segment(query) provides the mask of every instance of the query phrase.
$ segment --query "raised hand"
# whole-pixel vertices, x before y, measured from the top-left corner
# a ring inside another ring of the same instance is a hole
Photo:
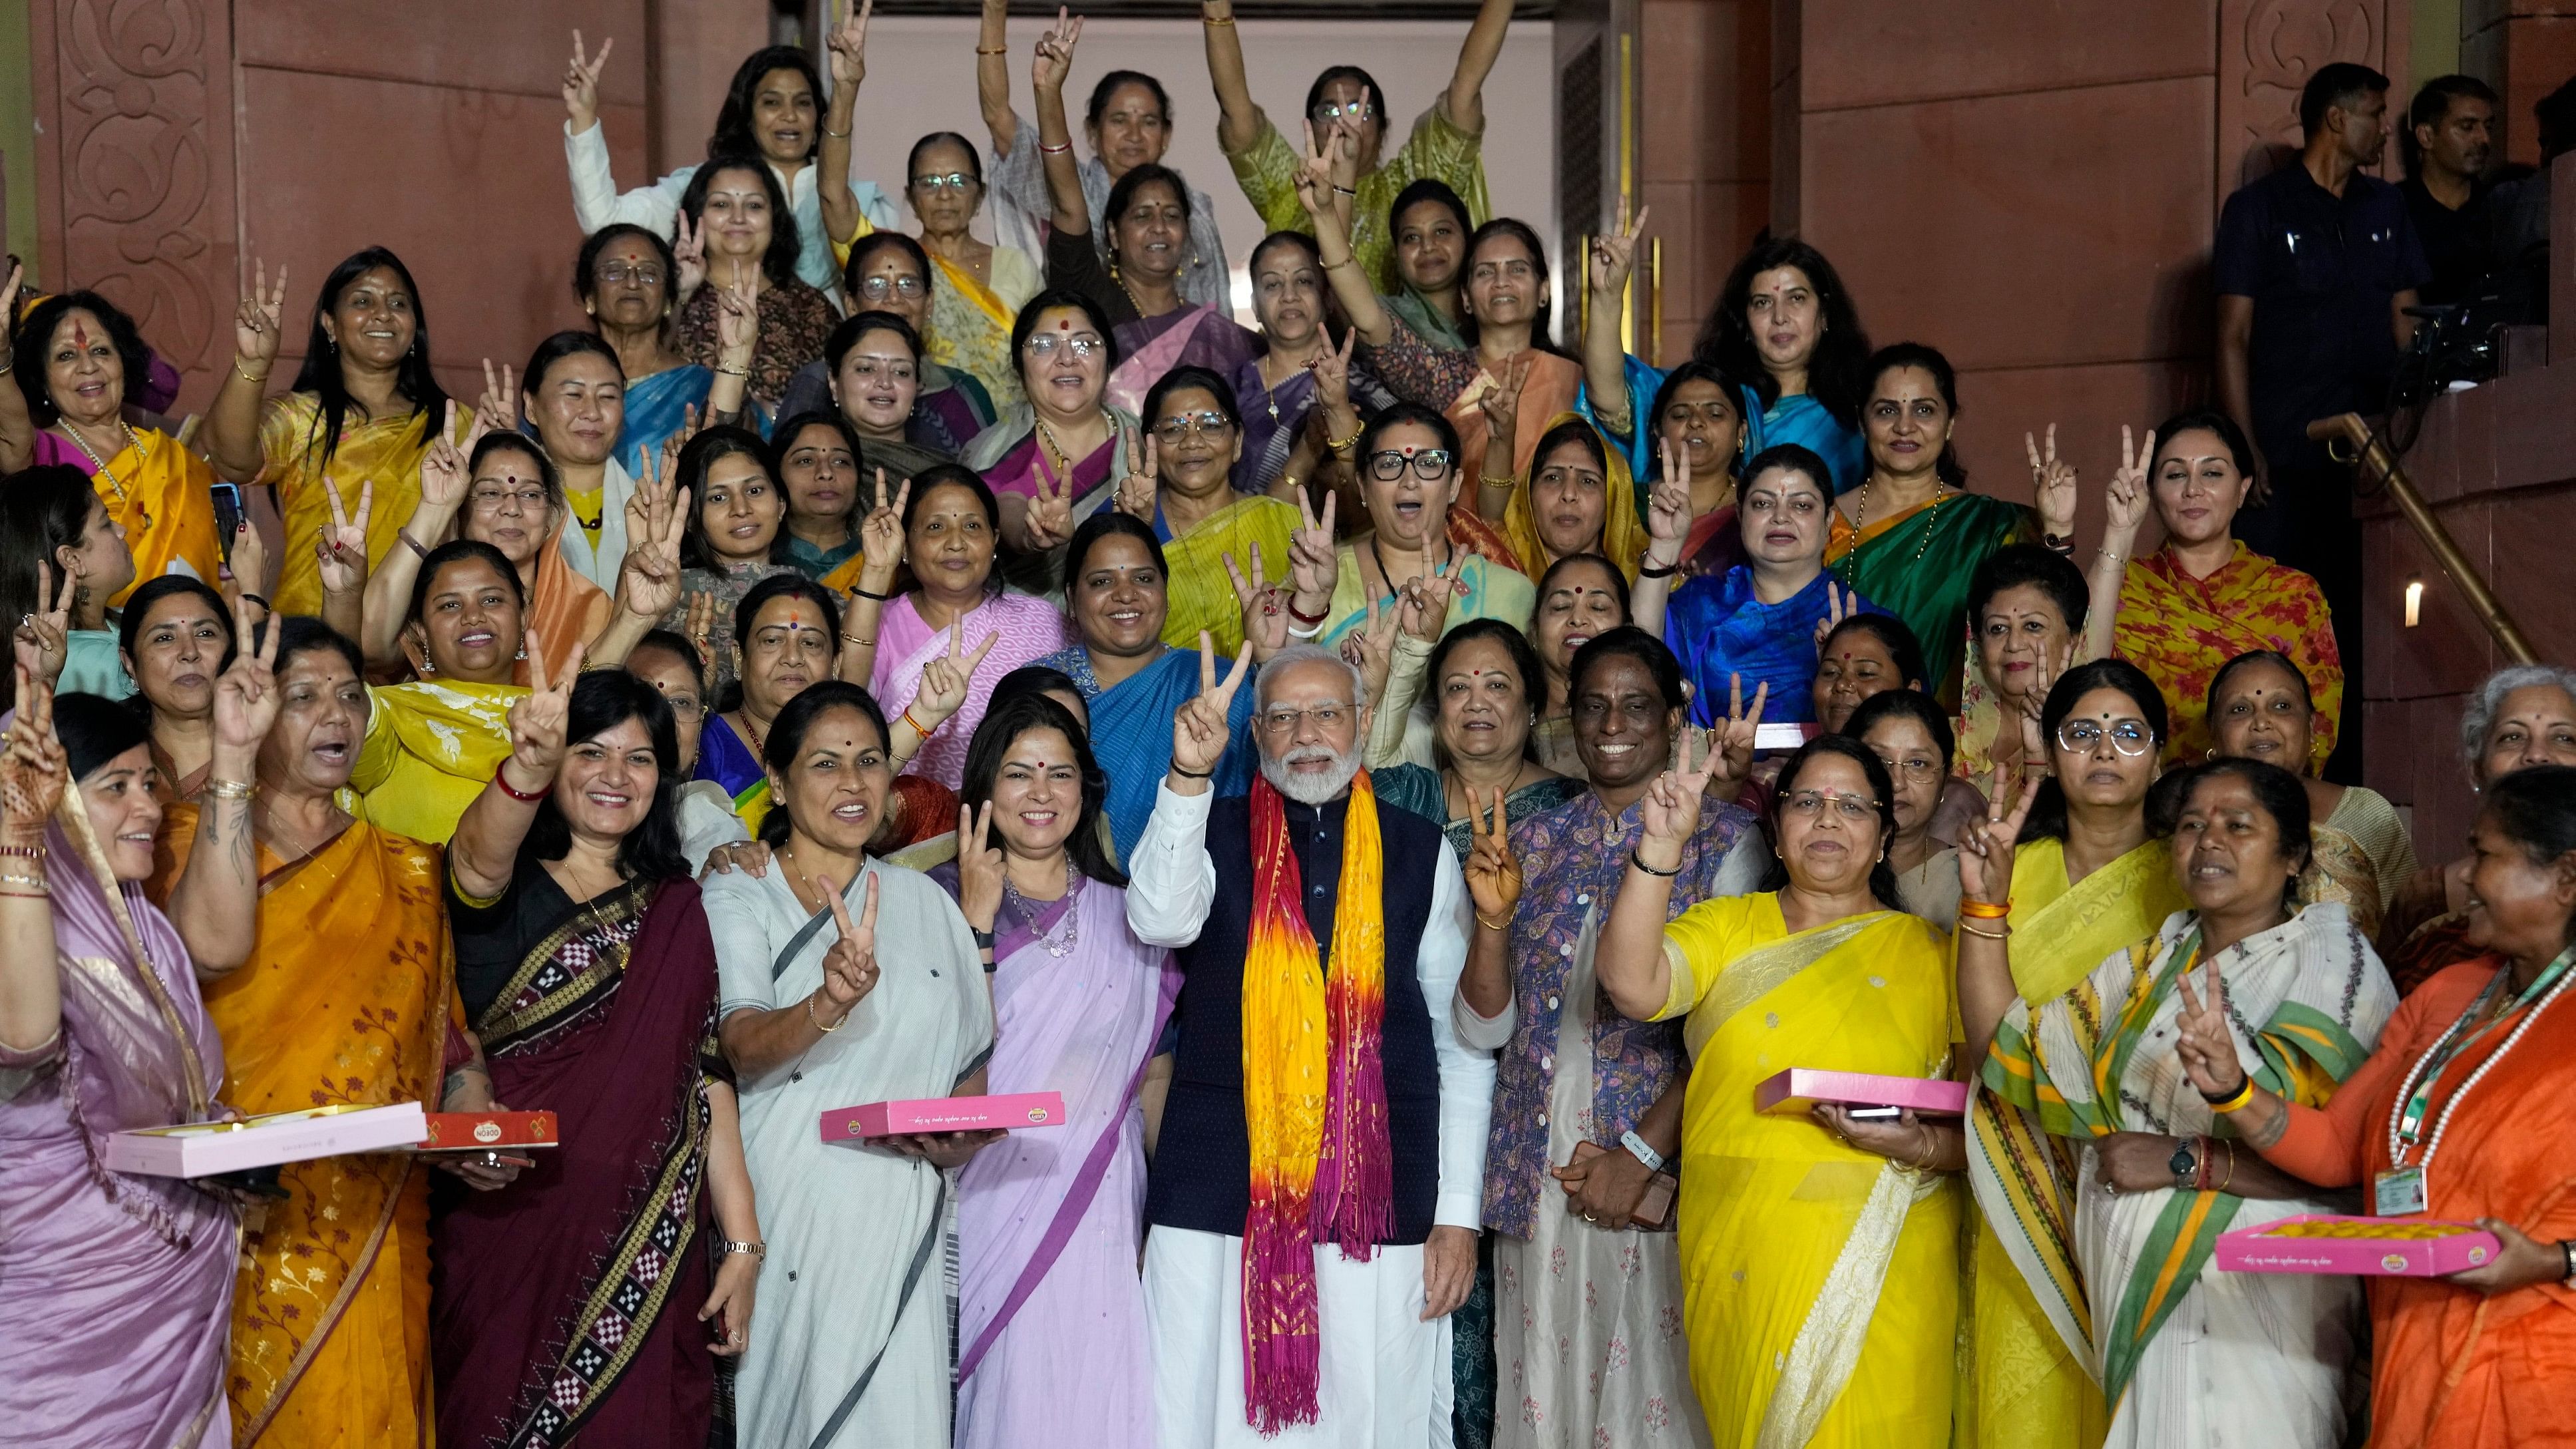
[[[281,702],[273,671],[283,630],[272,620],[257,648],[248,647],[255,634],[248,607],[237,600],[234,607],[237,648],[233,662],[217,679],[212,712],[217,749],[235,751],[246,757],[255,753],[273,725]]]
[[[50,688],[66,663],[71,613],[79,588],[77,576],[66,571],[57,590],[51,564],[41,559],[37,562],[39,602],[52,598],[53,606],[26,615],[13,632],[14,655],[18,665]]]
[[[1590,283],[1593,295],[1615,307],[1632,274],[1637,250],[1651,207],[1641,208],[1626,228],[1595,236],[1590,261]]]
[[[863,576],[879,585],[877,592],[884,592],[882,585],[893,580],[904,559],[906,540],[902,519],[908,503],[911,482],[906,478],[890,496],[884,469],[876,469],[875,504],[862,523],[860,531],[863,559]]]
[[[570,120],[570,131],[574,134],[586,132],[597,123],[598,81],[613,46],[613,38],[604,39],[595,56],[585,57],[583,41],[580,30],[573,31],[573,53],[562,80],[562,93]]]
[[[2151,506],[2152,488],[2149,476],[2156,450],[2156,437],[2152,428],[2146,432],[2143,445],[2132,451],[2130,427],[2122,425],[2121,467],[2114,473],[2106,492],[2107,514],[2106,540],[2131,538],[2143,523]]]
[[[1963,898],[1990,905],[2009,905],[2015,846],[2039,791],[2035,783],[2024,788],[2007,766],[1996,768],[1989,810],[1985,819],[1961,832],[1958,854]]]
[[[364,587],[367,570],[367,535],[372,512],[372,479],[364,480],[354,519],[346,510],[342,494],[328,474],[324,479],[330,512],[330,524],[316,531],[315,548],[324,592],[332,594],[353,593]]]
[[[1035,486],[1037,490],[1028,503],[1024,517],[1027,551],[1032,552],[1054,548],[1068,541],[1073,530],[1072,513],[1072,493],[1070,479],[1056,479],[1051,468],[1041,467]]]
[[[1403,631],[1427,643],[1436,643],[1444,633],[1446,612],[1453,598],[1462,596],[1468,591],[1463,576],[1466,564],[1476,556],[1471,548],[1448,564],[1435,566],[1432,577],[1427,580],[1418,576],[1408,580],[1398,595],[1399,622]]]
[[[1678,564],[1690,528],[1695,519],[1687,449],[1664,451],[1664,476],[1650,493],[1647,521],[1649,541],[1647,562],[1660,569]]]
[[[254,286],[238,303],[235,320],[237,359],[257,366],[245,370],[264,377],[278,354],[282,338],[282,320],[285,301],[286,269],[282,264],[272,289],[262,260],[255,260]],[[14,316],[14,294],[18,279],[17,269],[12,270],[9,289],[13,308],[4,315]]]
[[[844,16],[840,23],[831,27],[826,36],[834,88],[853,87],[863,82],[866,71],[864,54],[868,21],[872,12],[873,0],[862,0],[861,4]]]
[[[477,402],[475,428],[470,442],[486,434],[516,431],[520,423],[519,392],[514,370],[507,362],[501,365],[496,379],[493,363],[487,357],[482,364],[486,387]]]
[[[1730,674],[1729,708],[1727,716],[1708,731],[1712,751],[1706,787],[1730,796],[1749,778],[1759,724],[1767,706],[1768,681],[1759,684],[1749,710],[1742,696],[1740,675]]]
[[[1485,417],[1490,441],[1484,471],[1491,474],[1497,460],[1509,471],[1512,467],[1518,410],[1524,388],[1535,365],[1535,355],[1525,354],[1514,358],[1504,366],[1503,373],[1478,401],[1478,408]],[[1499,460],[1493,451],[1501,449]]]
[[[826,876],[811,880],[812,888],[825,899],[839,934],[822,961],[823,982],[818,989],[819,1004],[809,997],[809,1008],[819,1024],[823,1015],[831,1017],[830,1026],[837,1028],[876,985],[880,973],[875,953],[879,893],[878,878],[872,873],[868,876],[861,914],[853,921],[840,888]]]
[[[1327,216],[1339,217],[1332,203],[1334,179],[1334,163],[1327,150],[1333,131],[1330,127],[1320,139],[1312,120],[1304,122],[1305,148],[1291,179],[1299,201],[1310,217],[1319,220]]]
[[[2025,442],[2033,477],[2034,501],[2045,534],[2059,538],[2070,537],[2074,531],[2078,502],[2078,475],[2072,462],[2058,455],[2054,422],[2046,426],[2044,443],[2025,432]]]
[[[2206,962],[2206,992],[2195,992],[2186,969],[2177,980],[2181,1004],[2176,1023],[2178,1056],[2188,1078],[2205,1096],[2222,1100],[2238,1092],[2247,1078],[2227,1016],[2225,987],[2218,957],[2214,956]]]
[[[1201,630],[1199,647],[1201,691],[1175,711],[1172,765],[1176,793],[1195,793],[1206,785],[1230,743],[1229,708],[1249,669],[1253,649],[1249,639],[1239,650],[1231,670],[1220,682],[1211,634]],[[1184,780],[1176,778],[1183,773],[1195,778]]]
[[[694,224],[684,209],[677,212],[674,221],[673,254],[676,272],[672,299],[675,305],[692,297],[706,279],[705,232],[702,224]]]
[[[952,627],[949,647],[945,655],[932,657],[924,666],[920,686],[912,705],[916,722],[934,731],[964,705],[975,671],[996,644],[999,631],[988,633],[971,654],[961,655],[962,635]]]
[[[1366,601],[1364,626],[1344,635],[1340,649],[1343,658],[1361,671],[1365,703],[1373,707],[1383,698],[1391,671],[1394,644],[1400,629],[1399,610],[1394,607],[1382,608],[1374,597]]]
[[[532,627],[526,634],[527,663],[531,684],[530,693],[511,705],[506,718],[513,751],[504,764],[516,763],[523,771],[523,783],[517,793],[534,793],[550,787],[566,751],[570,693],[580,673],[584,646],[577,646],[560,679],[549,680],[539,637]]]
[[[17,304],[24,279],[24,264],[13,257],[4,283],[0,281],[0,319],[7,319],[13,328],[18,314]]]
[[[1819,650],[1835,628],[1857,611],[1858,597],[1855,590],[1844,588],[1839,590],[1828,578],[1828,614],[1819,620],[1814,630],[1814,643]]]
[[[2042,722],[2045,703],[2057,677],[2072,667],[2077,642],[2070,640],[2052,655],[2045,650],[2032,669],[2033,678],[2018,702],[2019,724],[2023,747],[2022,763],[2025,769],[2046,773],[2053,769],[2053,758]]]
[[[1660,870],[1678,869],[1686,843],[1695,831],[1710,779],[1715,773],[1718,755],[1705,745],[1703,732],[1686,727],[1681,734],[1672,764],[1650,784],[1641,799],[1642,838],[1636,848],[1639,858]]]
[[[1350,406],[1349,381],[1350,363],[1358,336],[1356,328],[1347,329],[1338,349],[1326,349],[1304,364],[1315,376],[1318,407],[1324,411],[1337,412]]]
[[[423,455],[419,471],[421,500],[424,505],[453,512],[463,506],[470,481],[466,453],[453,441],[456,404],[452,397],[446,404],[445,423]]]
[[[994,806],[988,799],[979,809],[960,804],[957,829],[960,908],[973,930],[991,933],[1005,891],[1005,853],[995,844],[990,830]]]
[[[1471,786],[1467,790],[1472,839],[1471,851],[1464,865],[1464,875],[1478,916],[1489,919],[1508,918],[1524,888],[1523,870],[1510,843],[1504,791],[1498,786],[1492,792],[1490,814]]]
[[[1339,566],[1336,531],[1337,493],[1326,492],[1320,516],[1305,489],[1296,490],[1301,523],[1291,536],[1289,554],[1291,584],[1297,597],[1315,604],[1327,604],[1338,581]]]
[[[718,293],[717,329],[720,362],[746,368],[756,351],[758,336],[758,305],[754,272],[739,276]]]
[[[10,843],[24,845],[42,842],[50,819],[68,783],[67,757],[53,729],[54,691],[49,678],[30,670],[23,657],[15,664],[16,716],[0,754],[0,827]]]
[[[1121,481],[1115,497],[1115,507],[1120,511],[1150,525],[1158,513],[1158,444],[1151,432],[1145,434],[1140,449],[1131,447],[1127,456],[1136,463]]]
[[[682,591],[681,543],[689,508],[690,490],[682,488],[673,496],[639,489],[628,510],[629,544],[621,564],[617,591],[627,611],[641,618],[659,620],[680,604]],[[640,520],[635,501],[643,500]]]
[[[1245,640],[1253,646],[1255,658],[1265,659],[1286,645],[1289,624],[1284,587],[1266,583],[1264,560],[1258,542],[1253,543],[1251,573],[1248,582],[1231,552],[1223,555],[1223,562],[1238,601]]]
[[[224,567],[237,591],[258,592],[267,577],[264,539],[246,516],[237,523],[231,549]]]
[[[1032,88],[1039,93],[1052,94],[1060,92],[1067,76],[1082,28],[1082,18],[1072,15],[1068,7],[1060,6],[1056,26],[1038,40],[1032,64]]]

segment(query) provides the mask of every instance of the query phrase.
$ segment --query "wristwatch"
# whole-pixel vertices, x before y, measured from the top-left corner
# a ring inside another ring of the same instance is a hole
[[[2180,1142],[2168,1165],[2175,1178],[2176,1191],[2193,1191],[2199,1167],[2192,1139],[2184,1138]]]

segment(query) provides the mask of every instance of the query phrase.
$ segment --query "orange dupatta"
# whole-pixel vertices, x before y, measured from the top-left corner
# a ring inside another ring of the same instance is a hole
[[[225,1043],[224,1101],[247,1115],[342,1103],[439,1103],[447,1031],[461,1026],[435,848],[359,822],[300,861],[283,863],[262,847],[258,941],[250,962],[206,988],[207,1006]],[[271,1204],[242,1242],[242,1269],[235,1288],[229,1392],[237,1446],[246,1449],[269,1433],[277,1443],[430,1443],[428,1182],[409,1153],[378,1153],[289,1163],[280,1174],[288,1198]],[[195,806],[169,808],[151,894],[166,900],[192,847],[198,819]]]

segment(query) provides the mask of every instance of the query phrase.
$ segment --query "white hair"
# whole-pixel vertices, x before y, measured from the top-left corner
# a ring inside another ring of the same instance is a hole
[[[2473,782],[2477,782],[2491,732],[2507,697],[2516,690],[2535,687],[2556,687],[2576,703],[2576,670],[2545,664],[2511,665],[2490,675],[2470,698],[2461,719],[2461,743],[2465,760]]]
[[[1362,765],[1363,749],[1357,740],[1346,753],[1315,747],[1291,747],[1285,756],[1275,757],[1265,749],[1259,755],[1260,774],[1281,794],[1310,806],[1320,806],[1340,796],[1351,784]],[[1318,774],[1301,774],[1290,768],[1295,762],[1328,757],[1335,765],[1330,771]]]
[[[1256,712],[1266,703],[1266,692],[1272,681],[1289,669],[1300,664],[1326,661],[1344,672],[1350,684],[1350,698],[1348,702],[1355,711],[1370,702],[1365,698],[1365,682],[1361,671],[1336,651],[1313,642],[1295,641],[1287,645],[1262,664],[1254,680],[1254,701]]]

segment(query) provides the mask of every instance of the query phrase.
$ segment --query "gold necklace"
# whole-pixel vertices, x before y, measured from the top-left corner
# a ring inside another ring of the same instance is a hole
[[[1911,562],[1919,563],[1927,551],[1929,543],[1937,530],[1937,510],[1946,500],[1947,482],[1936,479],[1934,495],[1924,507],[1925,521],[1918,547]],[[1867,527],[1869,494],[1873,476],[1865,476],[1860,489],[1853,529],[1856,536]],[[1854,584],[1859,550],[1857,542],[1844,556],[1843,581],[1848,588]]]
[[[626,883],[623,875],[613,875],[611,884],[597,893],[585,893],[578,903],[589,916],[596,931],[594,955],[609,972],[622,971],[628,957],[629,944],[620,938],[599,910],[599,900],[615,892]],[[567,858],[563,863],[565,878],[572,882],[568,889],[561,880],[556,883],[569,899],[581,885]]]
[[[1068,449],[1064,447],[1044,418],[1033,413],[1033,421],[1043,449],[1050,457],[1057,479],[1069,487],[1073,469],[1073,460]]]

